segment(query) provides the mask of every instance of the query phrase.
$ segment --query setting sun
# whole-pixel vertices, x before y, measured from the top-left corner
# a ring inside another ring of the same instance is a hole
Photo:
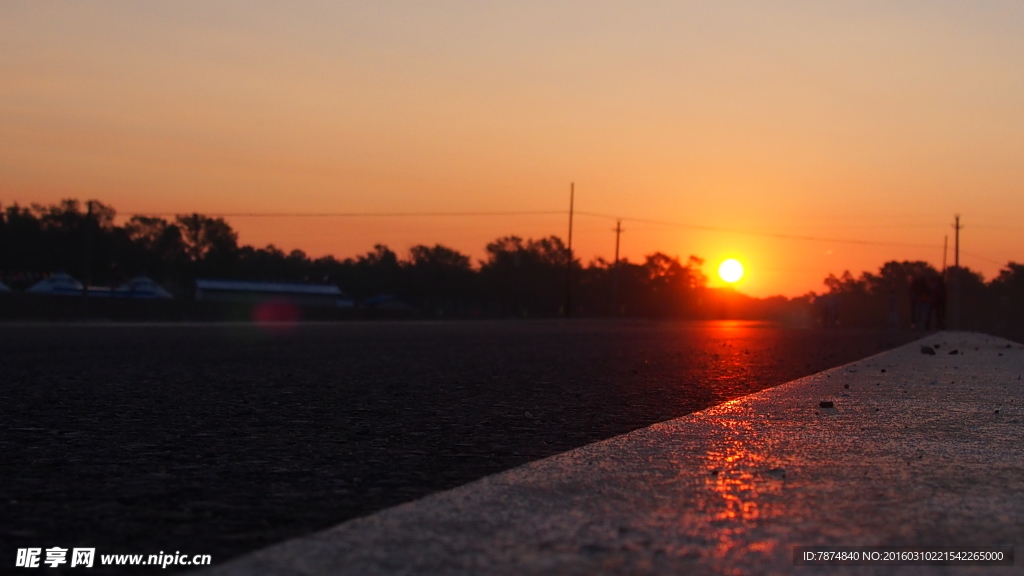
[[[728,283],[735,283],[743,277],[744,273],[744,267],[737,259],[728,259],[723,261],[719,267],[718,272],[721,279]]]

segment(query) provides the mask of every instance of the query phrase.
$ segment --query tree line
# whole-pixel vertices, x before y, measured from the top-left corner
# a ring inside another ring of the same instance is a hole
[[[666,318],[736,318],[784,320],[822,325],[822,303],[832,302],[835,324],[846,327],[883,327],[892,321],[894,300],[900,329],[910,327],[909,289],[912,278],[945,274],[950,291],[950,315],[958,314],[960,327],[1017,334],[1024,325],[1024,264],[1010,263],[988,283],[978,273],[963,267],[941,272],[925,262],[887,262],[875,273],[831,275],[824,280],[825,291],[796,298],[751,298],[728,289],[709,289],[700,257],[683,259],[660,252],[649,254],[640,262],[609,262],[599,258],[585,265],[573,257],[559,236],[531,239],[506,235],[486,244],[485,258],[475,263],[469,256],[444,245],[415,245],[403,256],[381,243],[365,254],[342,259],[331,256],[311,258],[299,249],[287,253],[272,245],[259,248],[239,244],[237,232],[223,219],[188,213],[169,219],[136,215],[118,226],[114,208],[100,202],[68,199],[52,205],[7,206],[0,213],[0,273],[4,282],[18,291],[50,273],[62,271],[93,285],[114,285],[140,273],[151,277],[181,299],[193,297],[195,278],[206,278],[335,284],[358,302],[379,295],[393,295],[425,316],[550,317],[564,315],[567,276],[571,281],[573,315]]]
[[[950,267],[942,272],[924,261],[890,261],[881,266],[877,273],[863,272],[855,278],[848,270],[840,276],[830,275],[823,281],[828,291],[822,295],[837,298],[838,325],[849,327],[878,327],[891,325],[893,311],[898,328],[909,328],[912,321],[912,285],[915,279],[942,278],[948,300],[945,311],[945,324],[960,329],[980,331],[1009,336],[1018,339],[1024,337],[1024,264],[1009,262],[991,281],[986,281],[981,274],[966,267]],[[826,299],[818,297],[818,303]]]
[[[532,240],[510,235],[498,238],[486,245],[486,258],[474,264],[469,256],[445,245],[416,245],[403,256],[381,243],[365,254],[342,259],[331,256],[311,258],[299,249],[287,253],[272,245],[259,248],[239,244],[237,232],[223,219],[188,213],[169,219],[137,215],[118,226],[115,208],[94,200],[84,203],[69,198],[53,205],[7,206],[0,216],[0,272],[5,283],[18,291],[53,272],[65,272],[90,285],[115,285],[139,274],[150,276],[179,298],[191,298],[196,278],[335,284],[358,302],[378,295],[392,295],[425,314],[441,316],[493,316],[548,317],[564,314],[567,275],[571,280],[574,314],[672,317],[693,316],[699,312],[701,291],[707,286],[699,258],[682,259],[659,252],[649,255],[640,263],[622,261],[617,265],[599,259],[586,265],[571,257],[563,241],[557,235]]]

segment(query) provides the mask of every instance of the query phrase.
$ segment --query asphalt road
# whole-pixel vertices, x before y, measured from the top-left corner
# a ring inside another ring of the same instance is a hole
[[[155,554],[162,551],[212,555],[214,563],[578,446],[678,416],[872,354],[913,339],[915,334],[785,329],[762,324],[605,321],[547,322],[385,323],[314,324],[273,330],[251,325],[0,325],[0,565],[13,566],[16,547],[96,547],[98,554]]]

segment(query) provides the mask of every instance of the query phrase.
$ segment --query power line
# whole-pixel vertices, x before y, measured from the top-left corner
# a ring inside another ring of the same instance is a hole
[[[566,210],[530,210],[528,211],[486,211],[414,212],[309,212],[303,213],[281,212],[230,212],[204,213],[205,216],[223,218],[381,218],[395,217],[399,218],[418,217],[490,217],[513,216],[566,216]],[[791,240],[894,247],[933,248],[937,246],[922,244],[883,242],[857,239],[849,239],[767,232],[760,232],[635,217],[620,217],[603,213],[575,211],[577,215],[698,230]],[[192,213],[172,212],[122,212],[120,216],[166,217],[185,216]],[[963,252],[973,257],[998,265],[1004,264],[976,254]]]
[[[981,229],[994,230],[1011,231],[1020,232],[1024,232],[1024,228],[1018,227],[1001,226],[981,225],[973,225],[972,228]]]
[[[965,255],[978,259],[1000,266],[1005,266],[1008,262],[1000,262],[980,255],[965,251],[961,249],[960,252]]]
[[[631,217],[619,217],[607,214],[576,211],[579,215],[653,224],[674,227],[716,232],[721,232],[782,239],[853,244],[881,246],[892,246],[922,248],[935,248],[935,245],[883,242],[854,239],[845,239],[777,233],[746,231],[742,230],[709,226]]]
[[[492,211],[470,212],[343,212],[277,213],[271,212],[261,213],[257,212],[237,213],[203,213],[204,216],[226,218],[321,218],[338,217],[342,218],[357,217],[468,217],[501,216],[550,215],[565,215],[564,209],[557,211]],[[190,212],[125,212],[127,216],[156,217],[164,217],[187,216],[193,214]]]

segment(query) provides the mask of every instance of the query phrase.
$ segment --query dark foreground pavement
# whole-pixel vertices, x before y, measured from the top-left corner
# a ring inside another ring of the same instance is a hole
[[[205,576],[632,576],[885,576],[938,575],[1021,576],[1020,544],[1024,539],[1024,381],[1024,347],[998,338],[963,332],[943,332],[904,346],[701,411],[566,452],[259,551],[195,574]],[[840,546],[839,558],[825,553]],[[934,354],[920,352],[926,342]]]
[[[249,325],[0,325],[0,468],[0,563],[13,567],[16,547],[96,547],[99,554],[211,553],[214,565],[247,551],[310,532],[566,450],[672,418],[878,352],[916,337],[864,331],[810,331],[741,323],[553,322],[479,323],[381,323],[304,325],[291,330],[271,330]]]

